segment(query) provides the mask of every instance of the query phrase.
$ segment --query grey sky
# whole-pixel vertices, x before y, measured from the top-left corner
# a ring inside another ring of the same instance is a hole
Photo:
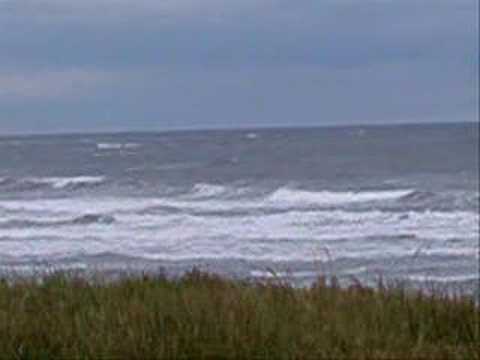
[[[379,123],[477,121],[478,53],[478,0],[130,0],[0,0],[0,133],[23,132],[135,130],[184,128],[317,125]]]

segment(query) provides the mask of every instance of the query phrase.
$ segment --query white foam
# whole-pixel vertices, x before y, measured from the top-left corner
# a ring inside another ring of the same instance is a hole
[[[202,165],[201,163],[197,162],[184,162],[186,163],[178,162],[173,162],[155,166],[149,166],[145,165],[132,167],[126,169],[127,172],[132,172],[155,171],[178,170],[182,170],[196,168]]]
[[[79,197],[64,199],[0,200],[0,220],[5,220],[2,216],[17,219],[31,219],[35,221],[52,219],[77,218],[87,214],[103,214],[113,216],[117,221],[112,224],[67,224],[61,227],[0,228],[0,254],[22,259],[32,256],[45,259],[98,254],[106,252],[155,260],[210,259],[229,259],[286,261],[333,260],[341,257],[371,259],[393,256],[414,256],[447,255],[464,256],[467,260],[478,255],[479,214],[464,211],[446,212],[419,212],[397,213],[374,210],[361,212],[340,210],[302,209],[303,203],[295,197],[296,207],[292,207],[290,194],[281,189],[267,198],[232,199],[223,195],[232,193],[232,188],[209,184],[197,184],[190,192],[177,197],[140,198],[130,197]],[[359,195],[362,200],[376,198],[395,198],[408,192],[404,190],[401,194],[389,192],[361,193],[337,193],[333,196],[313,200],[319,203],[350,201]],[[265,213],[259,211],[231,216],[200,212],[204,210],[260,209],[265,208],[285,209],[282,213]],[[143,210],[157,207],[159,211],[147,212]],[[169,206],[175,207],[178,211],[168,213]],[[64,180],[56,185],[67,186]]]
[[[258,213],[232,217],[216,216],[202,216],[201,212],[196,216],[189,216],[188,212],[178,215],[185,221],[190,222],[191,226],[198,226],[204,224],[227,230],[231,228],[230,234],[248,234],[250,229],[259,236],[270,238],[269,234],[280,237],[332,237],[373,236],[377,235],[394,236],[400,234],[412,234],[412,237],[435,238],[444,239],[478,236],[478,214],[463,211],[449,212],[426,212],[392,213],[379,211],[355,212],[340,210],[331,211],[323,210],[297,211],[290,210],[284,213],[264,215]],[[194,210],[198,211],[216,209],[230,210],[240,208],[261,208],[265,203],[261,200],[224,200],[210,200],[209,198],[226,192],[226,188],[206,186],[199,186],[181,200],[169,198],[94,198],[88,197],[61,199],[19,200],[0,200],[0,207],[4,214],[23,214],[25,218],[36,217],[42,213],[46,216],[63,215],[76,217],[91,213],[127,216],[126,221],[134,226],[146,219],[146,213],[141,210],[159,207],[170,206],[187,211]],[[165,210],[157,213],[150,213],[153,224],[165,217]],[[56,186],[64,186],[70,182],[63,180]],[[282,208],[281,203],[278,208]]]
[[[87,264],[80,262],[76,262],[72,263],[65,264],[45,265],[16,265],[0,266],[0,272],[6,272],[7,274],[18,275],[22,274],[25,275],[29,274],[37,276],[38,272],[45,273],[52,273],[60,271],[83,270],[89,269],[88,268]]]
[[[192,192],[187,196],[190,198],[197,199],[214,197],[219,196],[223,194],[227,191],[227,188],[223,186],[203,183],[200,183],[193,186]]]
[[[97,145],[97,149],[100,150],[114,150],[129,149],[133,149],[141,147],[141,145],[137,143],[98,143]]]
[[[285,272],[279,271],[280,272],[272,271],[268,271],[254,270],[250,272],[250,276],[258,278],[271,278],[269,279],[276,278],[305,278],[318,277],[321,275],[320,272],[310,271],[289,271]]]
[[[248,133],[244,136],[248,139],[251,140],[253,140],[258,138],[258,134],[254,133]]]
[[[421,254],[429,256],[433,255],[448,256],[456,256],[473,257],[477,259],[479,258],[479,250],[478,246],[473,245],[468,247],[462,246],[464,247],[446,247],[430,248],[422,250]]]
[[[99,184],[105,181],[105,177],[101,176],[80,176],[76,177],[54,177],[32,178],[28,178],[23,181],[36,184],[44,184],[49,185],[56,189],[59,189],[74,185],[91,184]]]
[[[138,211],[145,207],[168,203],[167,199],[103,198],[77,198],[69,199],[26,201],[0,201],[0,206],[9,209],[15,209],[35,218],[37,213],[43,211],[50,216],[58,218],[62,214],[76,217],[91,213],[114,215],[118,221],[107,226],[103,224],[74,224],[57,228],[32,228],[0,229],[0,254],[18,257],[29,256],[45,257],[88,254],[93,255],[103,252],[112,252],[128,256],[136,256],[156,260],[176,260],[198,258],[231,258],[249,260],[290,261],[325,260],[343,257],[372,259],[386,256],[443,255],[474,256],[478,251],[478,214],[467,212],[412,212],[408,214],[400,214],[377,211],[360,212],[315,210],[307,211],[289,211],[284,213],[264,215],[259,214],[228,217],[214,215],[204,216],[179,212],[173,213],[144,214]],[[202,204],[203,200],[185,201],[192,208],[196,202]],[[462,239],[453,242],[449,239]]]
[[[399,199],[413,192],[412,189],[404,190],[353,192],[339,192],[321,191],[317,192],[286,188],[280,188],[269,197],[269,201],[274,202],[296,204],[330,205],[337,205],[361,202],[382,201]]]
[[[111,150],[122,149],[123,145],[124,144],[114,143],[100,143],[98,144],[97,145],[97,149],[102,150]]]
[[[428,275],[411,275],[407,277],[410,281],[427,282],[439,282],[443,283],[456,282],[462,282],[479,280],[480,276],[477,274],[467,274],[463,275],[442,276]]]
[[[106,197],[102,198],[80,197],[74,197],[76,198],[60,199],[19,200],[0,200],[0,208],[7,212],[17,212],[21,211],[27,214],[43,212],[49,214],[62,214],[81,215],[87,213],[94,213],[135,212],[145,208],[161,205],[164,203],[162,199],[138,198],[122,198]]]
[[[358,193],[348,192],[311,192],[300,190],[293,190],[286,188],[281,188],[265,198],[260,196],[256,198],[222,198],[222,196],[232,194],[248,194],[248,188],[232,188],[219,185],[207,184],[196,184],[189,194],[175,198],[163,198],[151,199],[154,203],[166,206],[171,206],[191,211],[245,211],[266,209],[267,210],[290,210],[293,206],[297,209],[308,209],[314,206],[320,207],[324,206],[347,205],[351,203],[393,200],[400,198],[411,193],[411,190],[382,191],[378,192],[362,192]]]

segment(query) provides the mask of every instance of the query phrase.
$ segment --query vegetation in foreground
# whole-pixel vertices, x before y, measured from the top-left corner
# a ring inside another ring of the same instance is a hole
[[[181,279],[171,280],[161,277],[128,278],[115,282],[88,281],[66,275],[55,275],[40,283],[32,281],[19,281],[9,284],[5,281],[0,283],[0,357],[11,359],[110,359],[232,358],[253,359],[420,359],[479,359],[479,309],[470,297],[450,297],[440,294],[410,293],[400,286],[389,287],[380,285],[374,290],[357,285],[342,290],[335,282],[327,284],[322,278],[311,288],[297,289],[281,282],[259,283],[237,282],[194,271]]]

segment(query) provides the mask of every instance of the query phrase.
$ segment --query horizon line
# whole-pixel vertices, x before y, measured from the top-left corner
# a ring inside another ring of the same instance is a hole
[[[152,134],[186,133],[195,132],[212,132],[219,131],[223,132],[248,131],[254,131],[300,129],[323,129],[346,128],[373,128],[413,126],[429,126],[436,125],[443,126],[463,124],[467,125],[478,125],[480,130],[480,119],[472,121],[470,120],[442,122],[408,122],[386,123],[370,123],[348,124],[302,125],[271,125],[249,126],[235,126],[229,127],[225,126],[213,127],[177,127],[162,129],[124,129],[82,130],[43,132],[16,132],[0,134],[0,138],[24,137],[45,136],[66,136],[99,135]]]

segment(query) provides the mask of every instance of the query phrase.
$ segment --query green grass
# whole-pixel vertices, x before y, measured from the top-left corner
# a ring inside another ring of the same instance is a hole
[[[19,280],[12,283],[0,282],[0,358],[11,359],[154,359],[231,358],[254,359],[444,359],[479,359],[479,309],[470,297],[449,297],[441,293],[413,293],[400,286],[379,286],[375,289],[364,288],[359,284],[343,289],[334,283],[328,285],[320,278],[313,287],[298,289],[281,282],[251,283],[223,279],[194,270],[179,280],[169,280],[163,277],[126,278],[117,282],[89,281],[63,274],[53,276],[42,282]]]

